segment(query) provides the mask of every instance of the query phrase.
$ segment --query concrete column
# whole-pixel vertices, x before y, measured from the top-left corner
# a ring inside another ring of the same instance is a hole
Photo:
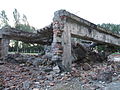
[[[6,58],[4,57],[8,55],[9,44],[9,40],[7,39],[6,39],[1,38],[0,41],[0,58]]]
[[[55,15],[53,21],[53,38],[52,49],[53,57],[52,55],[52,60],[56,62],[56,63],[62,72],[63,71],[70,71],[71,65],[71,58],[70,60],[71,54],[71,37],[70,30],[67,28],[66,23],[66,16],[62,16],[60,11],[56,11],[58,12],[55,12]]]
[[[0,58],[2,58],[2,38],[0,38]]]
[[[63,39],[63,44],[62,42],[63,48],[63,55],[62,59],[63,57],[62,61],[63,59],[63,64],[67,70],[67,71],[71,71],[71,66],[72,62],[71,55],[72,57],[71,52],[71,33],[67,23],[64,25]]]

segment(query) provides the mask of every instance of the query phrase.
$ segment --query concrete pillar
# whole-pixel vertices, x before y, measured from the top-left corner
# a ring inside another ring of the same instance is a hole
[[[3,58],[8,55],[9,44],[9,40],[7,39],[0,38],[0,58]]]
[[[2,56],[2,39],[0,37],[0,59]]]
[[[61,16],[61,12],[60,11],[56,11],[58,12],[55,12],[55,15],[53,21],[53,38],[52,49],[53,57],[52,55],[52,60],[56,62],[59,67],[61,71],[70,71],[71,67],[71,57],[70,59],[71,55],[71,36],[69,28],[67,27],[66,20],[66,16]]]
[[[72,57],[71,52],[71,33],[67,23],[64,25],[63,39],[63,44],[62,42],[63,50],[63,54],[62,61],[63,59],[63,64],[67,70],[67,71],[71,71],[71,66],[72,62],[71,55]]]

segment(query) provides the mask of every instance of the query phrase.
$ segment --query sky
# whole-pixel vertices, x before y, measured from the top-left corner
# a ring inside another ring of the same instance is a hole
[[[45,26],[49,25],[52,21],[54,14],[55,11],[62,9],[64,9],[79,16],[80,17],[85,19],[91,22],[96,24],[109,23],[120,24],[120,0],[0,0],[0,11],[3,10],[5,10],[11,24],[13,22],[13,18],[12,13],[14,10],[15,7],[20,13],[20,14],[24,14],[26,15],[28,20],[30,24],[38,29],[43,28]]]

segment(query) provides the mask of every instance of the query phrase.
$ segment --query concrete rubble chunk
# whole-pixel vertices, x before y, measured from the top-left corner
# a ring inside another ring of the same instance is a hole
[[[111,62],[119,62],[120,64],[120,53],[114,53],[116,54],[112,54],[108,56],[108,61]]]
[[[59,66],[58,68],[58,64],[57,66],[53,67],[53,71],[57,73],[61,72],[60,71]]]

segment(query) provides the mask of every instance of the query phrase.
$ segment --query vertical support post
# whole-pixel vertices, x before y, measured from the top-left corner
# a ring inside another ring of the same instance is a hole
[[[62,10],[60,11],[55,12],[55,14],[53,20],[53,36],[52,49],[53,57],[52,55],[52,60],[56,62],[56,63],[60,69],[60,71],[70,71],[71,67],[71,58],[70,60],[71,54],[71,36],[70,31],[66,23],[66,16],[61,14],[65,12]]]
[[[6,58],[4,57],[8,55],[9,44],[9,40],[7,39],[6,39],[1,38],[0,41],[0,58]]]
[[[0,58],[2,58],[2,39],[0,37]]]
[[[71,71],[71,66],[72,62],[71,55],[72,57],[71,52],[71,33],[67,22],[64,26],[63,39],[63,64],[67,70],[67,71]]]

